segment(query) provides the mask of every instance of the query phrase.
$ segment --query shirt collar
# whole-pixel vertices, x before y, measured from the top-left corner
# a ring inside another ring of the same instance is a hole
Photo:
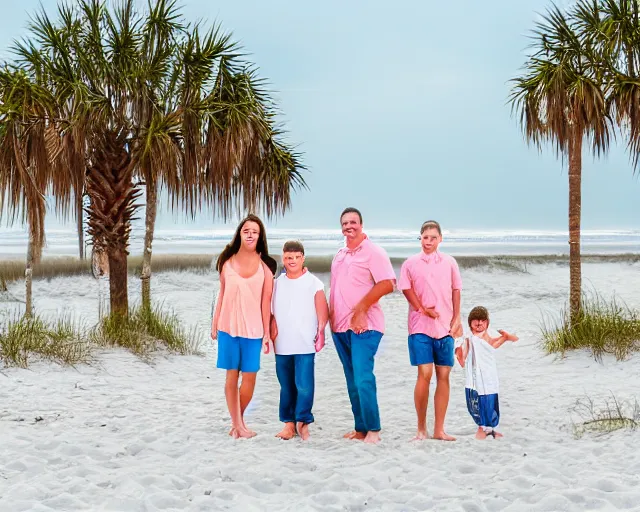
[[[364,238],[362,241],[358,246],[353,249],[349,249],[346,242],[346,238],[345,240],[345,244],[342,250],[347,253],[352,254],[353,254],[360,251],[364,246],[367,241],[368,243],[368,236],[364,233],[363,232]]]
[[[440,263],[442,259],[441,255],[437,249],[434,253],[427,255],[423,250],[420,254],[421,259],[425,262],[428,263]]]

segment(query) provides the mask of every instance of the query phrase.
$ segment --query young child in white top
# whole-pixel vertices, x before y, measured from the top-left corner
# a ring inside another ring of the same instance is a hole
[[[293,438],[297,432],[304,441],[309,438],[309,424],[314,421],[312,410],[314,395],[314,380],[315,353],[321,350],[325,343],[325,329],[328,319],[328,307],[322,282],[304,267],[304,246],[298,241],[289,241],[284,244],[282,260],[286,273],[281,274],[275,281],[272,302],[271,337],[274,342],[277,376],[281,387],[279,411],[280,420],[285,424],[283,430],[275,436],[285,440]]]
[[[500,337],[491,337],[487,332],[489,325],[489,314],[486,308],[478,306],[472,309],[467,320],[472,333],[459,339],[456,344],[455,354],[460,365],[466,368],[466,377],[465,392],[468,410],[478,427],[476,434],[476,439],[486,439],[488,435],[496,438],[503,437],[501,433],[495,431],[500,419],[499,403],[498,395],[499,391],[499,384],[497,368],[494,351],[508,341],[516,342],[519,338],[503,330],[498,330]]]

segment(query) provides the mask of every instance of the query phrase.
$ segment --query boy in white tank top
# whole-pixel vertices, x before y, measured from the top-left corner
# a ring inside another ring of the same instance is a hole
[[[286,425],[277,437],[287,440],[293,438],[297,434],[305,441],[309,436],[308,425],[314,421],[312,410],[314,395],[314,376],[315,354],[323,348],[325,341],[325,329],[328,319],[328,307],[322,282],[304,267],[304,246],[298,241],[289,241],[284,244],[282,260],[286,273],[281,274],[275,281],[272,302],[271,337],[274,343],[277,375],[281,387],[279,411],[280,420]]]
[[[518,337],[503,330],[498,330],[500,337],[490,337],[487,331],[489,326],[489,314],[486,308],[478,306],[471,310],[468,319],[471,334],[463,337],[456,342],[455,354],[460,365],[466,369],[466,377],[465,392],[468,410],[478,427],[476,434],[476,439],[485,439],[489,436],[496,438],[503,436],[494,429],[498,426],[500,416],[498,395],[499,391],[499,384],[495,354],[495,350],[501,346],[507,341],[517,342]]]

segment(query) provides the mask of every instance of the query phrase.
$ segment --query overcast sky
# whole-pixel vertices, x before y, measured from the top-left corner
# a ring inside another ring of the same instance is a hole
[[[275,92],[291,142],[298,144],[310,172],[306,176],[310,190],[297,193],[291,212],[271,225],[282,227],[336,227],[337,217],[344,206],[358,206],[364,213],[366,226],[384,228],[412,228],[427,218],[437,218],[448,228],[519,229],[567,229],[567,170],[549,147],[541,153],[527,145],[506,101],[509,94],[509,79],[517,75],[524,62],[528,31],[549,2],[501,0],[491,2],[355,1],[304,2],[289,0],[235,0],[224,2],[185,0],[183,11],[188,20],[218,21],[239,40]],[[605,160],[595,161],[585,154],[583,173],[583,229],[640,228],[640,185],[622,145],[613,148]],[[58,3],[53,0],[24,0],[4,3],[0,26],[0,56],[6,60],[12,39],[26,36],[28,18],[41,4],[52,13]],[[160,216],[160,227],[183,221],[164,211]],[[211,217],[200,217],[197,226],[212,226]]]

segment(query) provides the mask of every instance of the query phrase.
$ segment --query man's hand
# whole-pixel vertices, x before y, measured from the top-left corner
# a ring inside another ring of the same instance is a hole
[[[270,338],[268,334],[266,334],[263,338],[263,348],[264,354],[269,354],[270,350],[270,342],[271,342]]]
[[[463,332],[461,324],[460,319],[459,317],[454,317],[451,322],[450,327],[450,334],[453,338],[457,338],[461,336],[462,336]]]
[[[515,342],[519,340],[519,339],[515,334],[511,334],[503,330],[498,330],[498,331],[502,337],[503,336],[507,342],[508,341]]]
[[[350,327],[353,332],[357,334],[360,334],[368,330],[368,322],[367,315],[365,310],[356,306],[353,311],[353,314],[350,323]]]
[[[212,341],[216,341],[218,336],[217,328],[213,327],[212,328],[210,335]]]
[[[318,332],[315,339],[315,350],[316,352],[320,352],[323,348],[325,345],[325,333],[323,329],[322,331],[318,331]]]

